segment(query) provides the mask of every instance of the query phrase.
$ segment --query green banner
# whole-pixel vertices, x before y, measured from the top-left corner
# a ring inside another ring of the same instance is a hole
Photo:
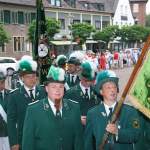
[[[142,112],[148,117],[150,118],[150,52],[149,50],[145,59],[141,68],[140,68],[132,86],[129,93],[129,98],[132,104],[138,109]]]

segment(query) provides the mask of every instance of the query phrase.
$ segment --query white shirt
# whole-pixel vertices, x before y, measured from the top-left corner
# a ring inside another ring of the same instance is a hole
[[[56,108],[54,102],[48,98],[49,105],[50,105],[52,110],[55,116],[56,114]],[[60,109],[61,117],[62,115],[62,104]]]
[[[86,90],[84,89],[88,89],[88,95],[90,99],[90,87],[84,87],[81,83],[80,81],[80,84],[79,84],[83,93],[85,94]]]
[[[113,112],[116,104],[116,102],[114,102],[114,104],[110,106],[108,106],[108,105],[104,103],[104,105],[107,116],[109,116],[110,111],[109,108],[113,108],[112,109]]]
[[[72,75],[73,77],[73,82],[75,82],[77,77],[78,76],[74,74],[70,74],[70,80],[72,83]]]
[[[24,87],[29,96],[30,96],[30,91],[28,90],[31,90],[31,89],[24,85]],[[32,89],[32,91],[34,97],[35,99],[35,85]]]

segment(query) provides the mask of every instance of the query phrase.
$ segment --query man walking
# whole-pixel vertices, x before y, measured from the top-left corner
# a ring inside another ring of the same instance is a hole
[[[19,61],[18,66],[19,75],[20,75],[22,79],[24,84],[19,88],[12,91],[11,92],[9,96],[8,103],[8,132],[11,148],[13,150],[20,150],[21,148],[22,138],[23,126],[26,109],[29,103],[34,102],[43,98],[46,96],[45,92],[43,88],[37,85],[37,63],[34,61],[28,56],[29,57],[24,57]]]
[[[23,137],[23,145],[22,149],[25,150],[83,150],[83,136],[82,127],[80,119],[80,113],[79,104],[75,102],[63,98],[64,92],[65,75],[65,71],[61,68],[51,66],[47,78],[47,82],[45,83],[46,89],[47,94],[48,92],[48,97],[42,100],[32,104],[28,107],[24,124]]]

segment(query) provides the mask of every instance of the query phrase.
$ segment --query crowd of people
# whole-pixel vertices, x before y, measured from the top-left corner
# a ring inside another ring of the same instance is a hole
[[[106,141],[101,150],[125,150],[150,150],[150,120],[145,116],[133,107],[123,103],[120,114],[114,124],[110,122],[113,113],[118,104],[117,99],[119,88],[119,79],[111,67],[118,67],[119,61],[121,58],[121,53],[115,52],[113,56],[112,62],[109,62],[108,51],[99,55],[91,51],[85,53],[77,51],[70,54],[68,58],[64,55],[60,55],[55,59],[48,72],[46,81],[41,85],[38,84],[38,67],[36,62],[29,56],[23,56],[17,63],[17,71],[19,75],[18,80],[17,88],[13,89],[6,89],[5,84],[6,77],[3,72],[0,71],[0,150],[99,150],[103,142],[103,137],[106,131],[109,133]],[[106,64],[106,65],[101,64],[104,59]]]

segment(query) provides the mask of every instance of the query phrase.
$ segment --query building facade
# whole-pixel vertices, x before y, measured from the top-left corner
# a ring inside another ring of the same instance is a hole
[[[60,40],[64,37],[67,37],[67,39],[71,39],[71,34],[68,28],[68,26],[72,24],[73,23],[79,23],[85,22],[90,24],[94,26],[97,30],[101,30],[108,25],[112,24],[112,19],[113,13],[108,5],[108,1],[110,1],[111,0],[102,1],[104,0],[97,1],[99,0],[64,0],[43,0],[43,2],[45,9],[45,13],[46,17],[55,18],[53,19],[59,20],[61,24],[61,28],[60,33],[56,34],[54,38],[56,40]],[[27,32],[28,34],[28,28],[30,23],[35,19],[36,15],[36,11],[35,0],[12,0],[14,1],[6,0],[0,0],[0,22],[4,24],[5,29],[9,35],[10,39],[9,43],[0,46],[0,56],[11,56],[15,57],[19,59],[22,55],[27,54],[31,54],[32,52],[32,44],[29,42]]]
[[[146,2],[147,4],[148,0],[130,0],[130,3],[132,12],[135,22],[135,24],[137,24],[145,26],[145,22],[146,10]]]
[[[134,25],[134,20],[131,10],[129,0],[114,0],[116,1],[114,7],[114,12],[113,25],[119,25],[117,26],[121,27],[125,25],[129,25],[128,26]]]

